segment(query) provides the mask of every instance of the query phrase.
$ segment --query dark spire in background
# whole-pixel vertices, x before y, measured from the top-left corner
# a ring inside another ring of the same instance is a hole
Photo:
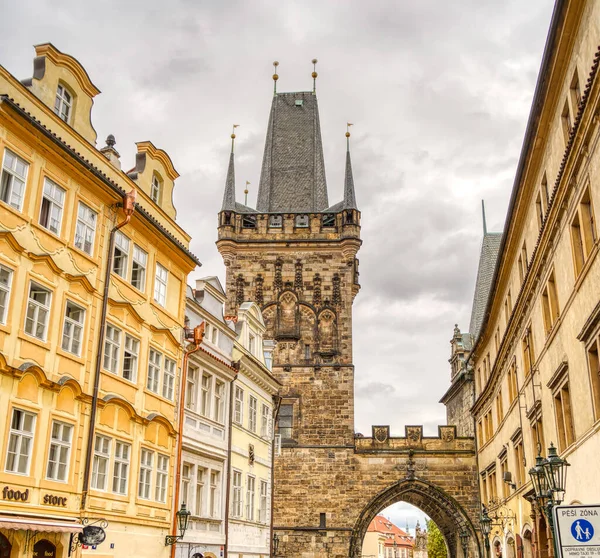
[[[228,170],[222,206],[221,211],[235,211],[236,207],[235,186],[234,152],[235,129],[239,125],[233,125],[233,130],[231,136],[232,143]]]
[[[355,193],[349,145],[350,134],[349,129],[353,124],[351,123],[347,123],[347,130],[346,134],[347,144],[346,158],[344,190],[343,209],[353,209],[358,210]]]

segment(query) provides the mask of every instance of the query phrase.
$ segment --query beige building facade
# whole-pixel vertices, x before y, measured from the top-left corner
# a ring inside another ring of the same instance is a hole
[[[600,95],[598,67],[600,60],[600,5],[594,1],[577,0],[556,2],[503,234],[485,233],[465,362],[459,375],[468,376],[464,389],[474,392],[473,416],[475,421],[481,500],[494,520],[490,541],[492,552],[509,557],[552,556],[551,532],[536,503],[528,472],[540,452],[543,457],[552,443],[569,464],[564,504],[600,503],[600,490],[594,465],[600,449],[600,382],[599,378],[600,274],[597,216],[600,209],[600,163],[598,114]],[[459,349],[457,340],[469,335],[454,331],[453,357]],[[451,389],[444,398],[457,400],[458,396]],[[456,417],[463,411],[451,410]]]
[[[188,251],[189,237],[176,223],[171,197],[177,173],[168,155],[149,142],[137,143],[136,167],[127,173],[122,171],[113,136],[98,150],[91,115],[94,97],[100,93],[79,62],[50,44],[37,45],[32,78],[21,82],[0,66],[0,402],[8,418],[0,424],[0,546],[3,557],[63,556],[92,553],[97,557],[130,556],[132,535],[149,550],[146,556],[167,557],[163,536],[171,532],[175,441],[177,436],[176,396],[183,349],[181,341],[187,274],[200,262]],[[106,540],[93,549],[81,545],[84,523],[105,527]]]

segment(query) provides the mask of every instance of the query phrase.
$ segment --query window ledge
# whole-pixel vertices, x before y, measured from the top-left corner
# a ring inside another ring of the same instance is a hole
[[[19,329],[18,337],[23,340],[29,342],[47,350],[50,351],[51,347],[50,341],[42,340],[38,338],[25,333],[23,329]],[[24,359],[23,362],[29,362],[28,360]]]
[[[146,395],[147,395],[157,399],[166,403],[172,406],[176,405],[175,401],[173,400],[168,399],[158,393],[154,392],[150,390],[146,387],[145,386],[143,390]],[[121,378],[121,379],[126,382],[128,381]]]
[[[135,383],[124,378],[120,375],[116,373],[110,371],[102,367],[101,371],[108,377],[115,379],[126,385],[135,389],[139,389],[140,386],[137,383],[137,378]]]
[[[65,350],[59,345],[56,349],[57,356],[58,355],[75,362],[81,365],[85,365],[85,358],[81,356],[76,355]],[[82,345],[83,347],[83,342]]]

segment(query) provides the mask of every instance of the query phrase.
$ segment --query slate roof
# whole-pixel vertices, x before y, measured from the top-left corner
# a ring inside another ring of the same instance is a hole
[[[471,317],[470,321],[469,332],[475,340],[478,338],[483,321],[486,309],[499,252],[502,235],[501,233],[486,233],[483,239],[474,295]]]
[[[328,207],[328,199],[317,97],[311,92],[287,92],[274,95],[268,124],[257,203],[257,211],[261,213],[274,212],[322,212]]]

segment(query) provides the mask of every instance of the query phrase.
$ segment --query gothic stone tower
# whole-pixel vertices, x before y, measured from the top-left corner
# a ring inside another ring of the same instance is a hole
[[[453,558],[459,546],[455,535],[465,529],[472,533],[472,549],[476,549],[476,530],[469,516],[477,515],[477,482],[473,440],[456,436],[455,426],[441,426],[439,437],[423,438],[421,426],[406,426],[406,437],[390,438],[388,426],[373,426],[373,438],[354,437],[354,370],[352,358],[352,303],[359,289],[357,252],[360,246],[360,214],[356,204],[348,140],[347,144],[344,200],[329,207],[317,102],[314,92],[275,93],[269,119],[256,210],[236,202],[233,143],[219,223],[217,245],[226,265],[227,312],[233,315],[244,301],[253,300],[261,307],[267,328],[265,339],[274,342],[273,373],[282,385],[277,428],[282,450],[275,456],[274,481],[273,527],[279,542],[277,556],[312,558],[360,558],[363,537],[374,516],[393,502],[404,500],[421,508],[441,527]]]

